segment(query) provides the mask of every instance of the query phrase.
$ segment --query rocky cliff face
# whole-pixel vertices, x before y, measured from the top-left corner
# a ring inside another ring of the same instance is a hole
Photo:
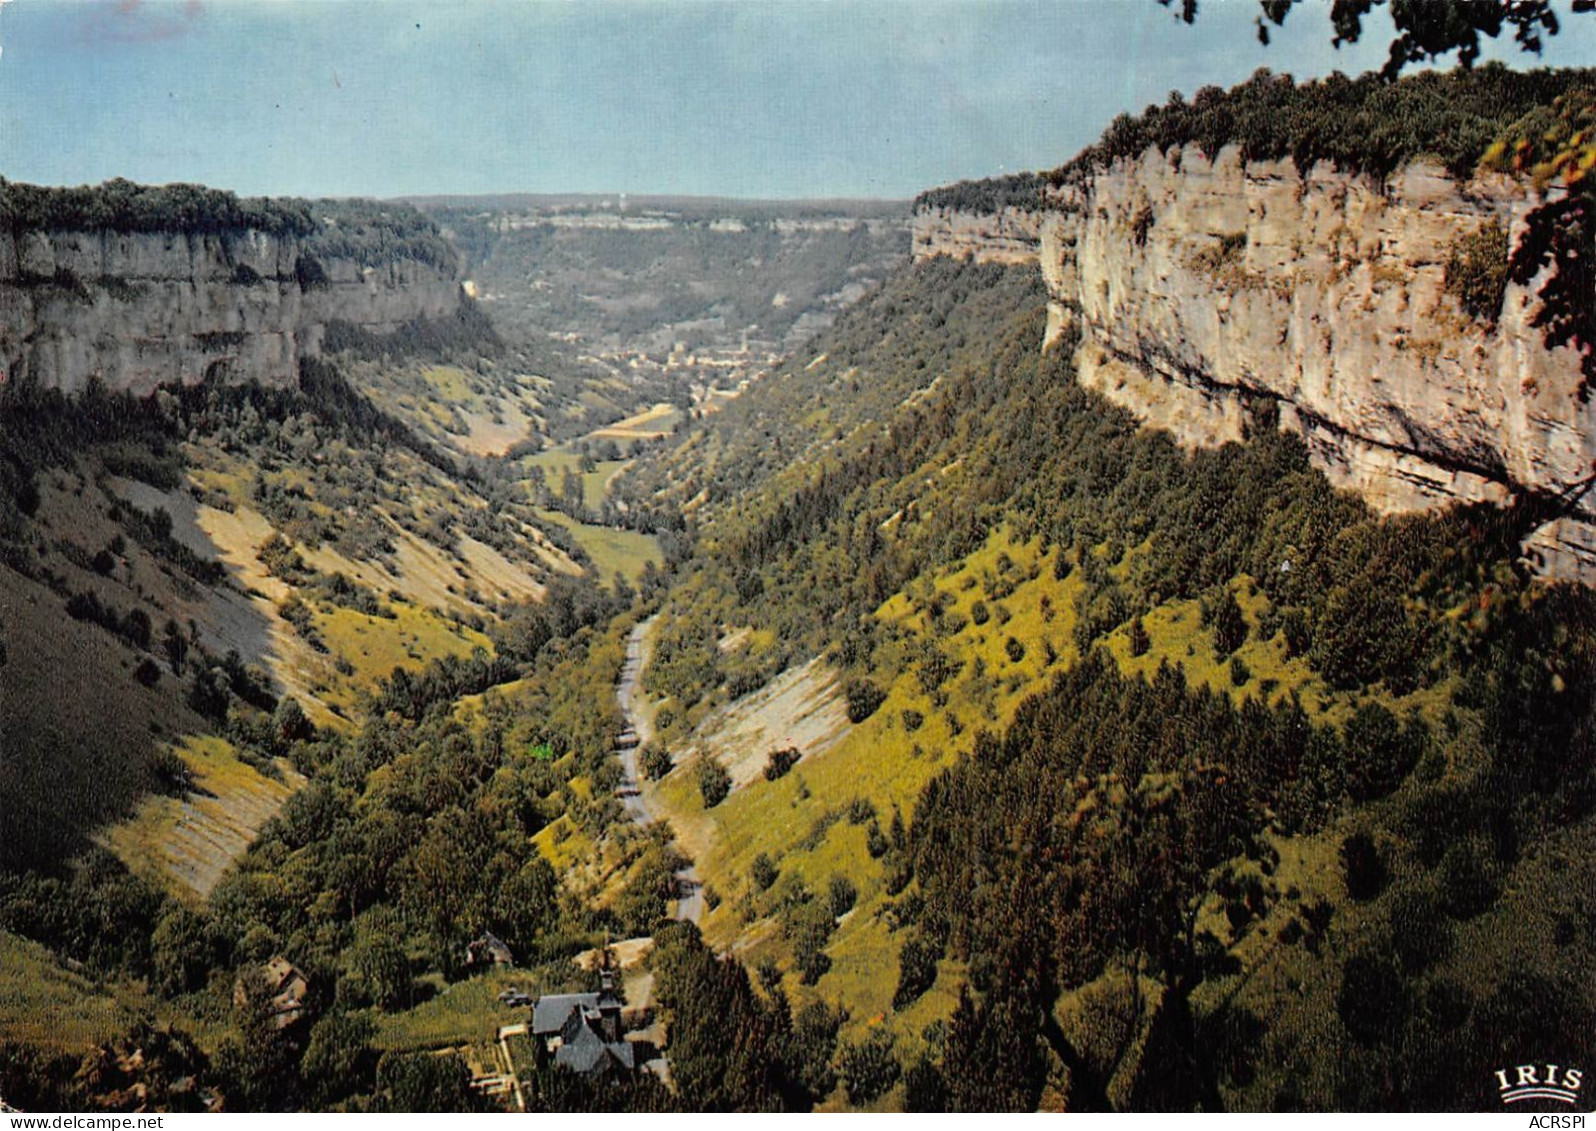
[[[72,393],[96,377],[111,389],[144,393],[176,380],[191,385],[216,372],[229,380],[281,385],[296,382],[300,358],[317,354],[328,322],[346,321],[376,332],[390,332],[416,317],[445,317],[458,309],[461,288],[453,273],[417,260],[402,259],[377,269],[340,259],[314,261],[298,238],[240,229],[215,233],[127,233],[111,231],[0,232],[0,379],[28,381]]]
[[[1515,239],[1535,202],[1525,186],[1504,177],[1459,184],[1437,167],[1413,164],[1383,185],[1321,166],[1304,176],[1289,162],[1243,164],[1233,148],[1211,161],[1189,149],[1117,165],[1062,193],[1035,220],[1035,250],[1050,292],[1049,342],[1078,328],[1077,367],[1080,381],[1192,447],[1238,440],[1257,406],[1273,404],[1280,427],[1302,435],[1317,466],[1385,513],[1426,509],[1460,500],[1504,502],[1519,492],[1556,495],[1590,477],[1596,464],[1596,404],[1579,399],[1579,358],[1568,349],[1547,350],[1540,330],[1530,324],[1540,283],[1510,285],[1494,322],[1471,317],[1445,286],[1445,263],[1462,238],[1498,222]],[[1546,575],[1596,584],[1596,501],[1534,532],[1525,546]],[[973,230],[992,219],[971,217],[954,224],[929,212],[917,218],[916,248],[921,254],[958,253],[952,229]],[[998,240],[992,258],[1018,262],[1011,238]]]
[[[911,227],[913,252],[916,259],[940,255],[1019,265],[1038,263],[1041,229],[1051,214],[1010,208],[987,214],[976,214],[948,208],[934,208],[917,213]]]

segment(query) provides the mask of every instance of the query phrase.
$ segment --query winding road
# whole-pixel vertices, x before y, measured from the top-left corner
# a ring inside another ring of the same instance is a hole
[[[652,618],[634,626],[627,640],[625,657],[616,686],[616,700],[627,727],[617,739],[615,752],[621,763],[623,772],[619,795],[630,818],[642,827],[656,820],[642,792],[638,751],[652,736],[652,727],[648,718],[637,707],[639,682],[644,660],[644,642],[653,622]],[[693,865],[687,865],[675,873],[678,900],[674,918],[696,923],[701,920],[704,910],[702,884]]]

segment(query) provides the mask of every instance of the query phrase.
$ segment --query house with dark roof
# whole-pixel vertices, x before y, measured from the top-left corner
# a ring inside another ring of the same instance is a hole
[[[279,954],[274,956],[260,968],[259,974],[269,1000],[267,1008],[272,1028],[285,1029],[305,1017],[309,982],[305,975],[285,957]],[[244,978],[240,978],[234,986],[234,1003],[242,1006],[248,999]]]
[[[602,973],[603,983],[598,992],[544,995],[534,1003],[530,1031],[542,1051],[556,1066],[585,1075],[611,1076],[632,1074],[636,1066],[635,1047],[624,1039],[621,1015],[623,1004],[616,991],[613,972],[607,970]]]

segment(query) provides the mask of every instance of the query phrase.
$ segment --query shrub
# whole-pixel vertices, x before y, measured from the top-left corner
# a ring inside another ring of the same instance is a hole
[[[700,762],[697,774],[697,783],[705,808],[712,808],[720,803],[730,793],[731,779],[729,774],[721,764],[712,757],[704,756]]]
[[[1379,1044],[1398,1029],[1406,1013],[1405,979],[1390,961],[1370,954],[1359,954],[1350,958],[1343,969],[1342,984],[1337,1000],[1338,1012],[1343,1023],[1354,1040],[1367,1047]]]
[[[802,754],[795,746],[781,749],[773,749],[768,753],[764,776],[767,781],[775,781],[783,777],[799,760]]]
[[[1150,650],[1151,642],[1140,616],[1136,616],[1132,619],[1128,630],[1129,650],[1131,656],[1136,657],[1144,655]]]
[[[651,741],[644,746],[640,755],[640,763],[644,773],[650,780],[660,780],[669,773],[673,765],[669,752],[663,745]]]
[[[898,983],[892,1002],[893,1008],[900,1011],[906,1008],[931,988],[937,978],[937,966],[940,955],[939,948],[933,943],[918,936],[913,936],[906,940],[899,957],[900,971]]]
[[[1249,667],[1241,657],[1233,655],[1229,667],[1229,675],[1233,686],[1240,687],[1245,685],[1251,678],[1252,674]]]
[[[859,1106],[873,1102],[894,1086],[901,1075],[901,1067],[893,1052],[891,1035],[883,1030],[876,1030],[863,1043],[843,1045],[838,1058],[838,1070],[846,1089],[849,1104]]]
[[[1425,745],[1425,734],[1416,719],[1404,728],[1389,710],[1377,703],[1369,703],[1360,707],[1343,728],[1348,764],[1347,789],[1354,800],[1365,801],[1384,796],[1396,788],[1414,767]]]
[[[1450,846],[1440,861],[1439,893],[1441,906],[1449,916],[1458,919],[1472,918],[1488,910],[1497,899],[1498,891],[1497,869],[1482,838],[1472,837]]]
[[[760,852],[752,861],[750,871],[750,878],[756,889],[761,892],[769,890],[780,874],[768,853]]]
[[[1203,624],[1214,631],[1214,647],[1216,655],[1223,656],[1231,654],[1245,642],[1247,634],[1247,625],[1241,610],[1232,593],[1226,589],[1216,601],[1203,603]]]
[[[1385,862],[1373,840],[1366,832],[1352,833],[1344,839],[1340,851],[1343,874],[1349,895],[1355,900],[1362,901],[1374,898],[1384,889],[1389,879],[1389,872]]]
[[[846,876],[834,875],[831,879],[828,892],[832,917],[839,919],[853,908],[857,900],[857,888]]]
[[[886,697],[886,693],[867,680],[861,679],[851,679],[845,683],[844,690],[847,706],[847,716],[850,722],[856,725],[861,723],[874,714]]]
[[[208,664],[195,668],[187,700],[189,707],[201,715],[218,722],[225,720],[231,696],[230,684],[225,672]]]
[[[122,620],[119,631],[128,642],[141,650],[147,651],[151,645],[153,629],[150,617],[141,609],[136,608],[129,611]]]
[[[1509,235],[1499,219],[1494,218],[1475,231],[1459,237],[1452,243],[1445,266],[1444,287],[1471,317],[1484,324],[1494,325],[1500,313],[1509,277]]]
[[[313,256],[303,255],[296,258],[294,270],[296,280],[302,292],[328,288],[330,280],[321,262]]]

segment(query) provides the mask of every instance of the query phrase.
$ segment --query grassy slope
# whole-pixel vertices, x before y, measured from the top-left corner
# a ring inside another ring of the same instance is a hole
[[[231,862],[249,846],[262,824],[273,815],[303,779],[286,765],[269,765],[267,774],[239,759],[236,750],[224,739],[212,736],[187,736],[174,748],[193,776],[195,789],[181,798],[164,795],[145,795],[132,817],[103,831],[101,838],[131,871],[189,902],[206,896]]]
[[[78,1053],[108,1040],[124,1031],[134,1018],[138,995],[100,985],[59,965],[44,947],[5,931],[0,931],[0,1038],[47,1049]]]
[[[689,759],[651,791],[724,901],[705,921],[706,935],[718,946],[736,948],[748,958],[785,957],[786,947],[768,920],[745,921],[738,905],[753,857],[765,852],[813,891],[823,891],[833,874],[845,875],[860,888],[859,906],[843,922],[828,950],[834,966],[811,991],[789,974],[786,990],[798,1001],[814,995],[845,1005],[853,1015],[853,1033],[889,1012],[900,939],[878,918],[886,902],[883,869],[866,853],[864,828],[838,819],[814,848],[799,847],[818,822],[861,798],[872,803],[884,826],[894,806],[907,816],[924,784],[969,746],[976,729],[1002,731],[1023,699],[1046,686],[1053,672],[1075,661],[1075,604],[1082,587],[1078,573],[1059,581],[1052,576],[1057,549],[1041,553],[1036,542],[1017,544],[1001,530],[981,550],[938,574],[933,587],[950,600],[943,618],[968,617],[978,600],[992,611],[986,625],[969,624],[949,637],[929,633],[924,608],[907,594],[896,595],[877,611],[877,619],[900,630],[905,642],[934,637],[963,667],[943,708],[935,707],[906,665],[882,664],[875,673],[888,695],[877,712],[826,753],[804,760],[785,778],[772,784],[758,779],[710,811],[703,808]],[[1227,662],[1215,660],[1211,632],[1201,627],[1197,601],[1161,605],[1144,619],[1152,645],[1147,654],[1132,658],[1124,627],[1110,635],[1106,645],[1124,672],[1150,674],[1165,660],[1182,666],[1190,682],[1225,691],[1235,702],[1261,694],[1266,680],[1274,701],[1295,693],[1321,719],[1340,722],[1351,712],[1348,698],[1333,695],[1302,658],[1286,660],[1283,640],[1250,638],[1238,652],[1253,673],[1245,685],[1234,685]],[[921,1028],[952,1010],[960,971],[946,962],[947,968],[933,991],[891,1022],[912,1046]],[[1245,614],[1254,626],[1267,601],[1242,577],[1233,586]],[[1446,699],[1433,689],[1389,705],[1433,707]],[[1326,862],[1322,849],[1302,844],[1304,877]],[[1005,645],[1011,637],[1024,647],[1023,658],[1011,661]],[[1013,591],[998,601],[989,595],[1000,583]],[[912,731],[905,712],[923,716]],[[985,680],[972,674],[977,661],[985,667]]]

